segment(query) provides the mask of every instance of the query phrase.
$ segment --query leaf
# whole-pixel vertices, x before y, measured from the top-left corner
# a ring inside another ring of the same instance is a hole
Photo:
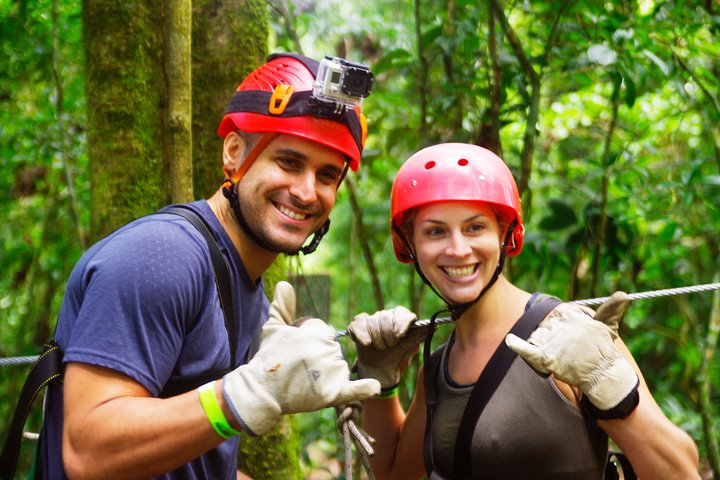
[[[625,88],[625,103],[630,109],[634,105],[636,98],[636,93],[635,82],[629,72],[625,71],[623,77]]]
[[[669,66],[661,59],[652,52],[646,49],[641,52],[654,63],[661,71],[666,77],[669,74],[670,70]]]
[[[615,63],[617,59],[617,53],[610,48],[604,45],[599,44],[595,44],[588,48],[587,53],[588,58],[592,63],[596,63],[600,65],[605,66],[610,65]]]
[[[658,238],[661,244],[671,244],[675,240],[675,236],[677,231],[677,223],[673,221],[669,221],[664,225],[658,233]]]
[[[720,175],[707,175],[709,176],[704,176],[701,183],[712,186],[715,186],[720,187]]]
[[[548,201],[549,213],[540,222],[539,226],[542,230],[549,231],[554,231],[561,230],[569,226],[574,225],[577,221],[577,217],[571,205],[560,199],[551,199]]]
[[[391,70],[405,67],[413,62],[413,57],[407,50],[400,48],[389,51],[376,62],[372,66],[372,70],[375,75]]]

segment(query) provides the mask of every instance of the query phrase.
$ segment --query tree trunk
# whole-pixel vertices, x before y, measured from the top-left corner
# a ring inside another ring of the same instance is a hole
[[[222,142],[216,132],[230,96],[237,84],[267,56],[268,20],[265,3],[260,0],[195,1],[192,9],[190,0],[163,2],[143,1],[119,2],[104,0],[83,0],[84,44],[87,61],[88,149],[92,186],[91,237],[97,240],[122,224],[171,202],[180,202],[209,196],[220,186]],[[299,478],[299,442],[292,419],[287,419],[275,432],[255,439],[244,436],[240,465],[255,478]],[[282,261],[271,269],[276,277],[285,273]],[[278,278],[274,278],[268,282],[269,293]]]
[[[167,24],[167,54],[168,104],[169,108],[168,115],[167,155],[169,166],[169,176],[170,196],[173,203],[180,203],[193,200],[192,155],[192,102],[191,41],[192,0],[166,0]]]
[[[163,130],[167,100],[163,55],[164,49],[164,14],[162,2],[145,1],[83,0],[84,47],[86,58],[86,92],[88,121],[87,144],[90,168],[92,205],[90,235],[93,242],[119,226],[139,216],[151,212],[169,201],[170,197],[165,187],[168,168],[163,153]]]
[[[194,189],[196,198],[206,198],[216,191],[223,179],[222,166],[222,140],[216,132],[232,93],[245,76],[265,60],[267,55],[269,30],[267,7],[263,0],[225,0],[221,1],[195,0],[193,4],[192,43],[193,91],[193,159]]]

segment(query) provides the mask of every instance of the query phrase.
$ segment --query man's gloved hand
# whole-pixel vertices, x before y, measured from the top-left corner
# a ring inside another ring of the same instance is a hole
[[[628,298],[624,294],[613,297],[600,307],[596,319],[577,307],[565,304],[559,306],[538,326],[527,342],[510,333],[505,339],[508,346],[541,373],[552,374],[559,380],[577,387],[598,410],[607,411],[617,406],[633,392],[638,384],[638,376],[630,363],[615,347],[614,340],[617,336],[617,324],[627,308]]]
[[[377,394],[381,390],[378,382],[372,379],[353,381],[349,379],[349,368],[331,327],[319,319],[311,318],[295,323],[295,291],[288,282],[278,282],[269,312],[269,318],[262,329],[262,341],[259,349],[250,362],[225,375],[223,383],[223,394],[241,425],[251,434],[260,435],[266,432],[279,422],[282,414],[312,411],[364,399]]]
[[[406,369],[412,356],[417,352],[420,344],[427,334],[427,327],[421,328],[410,328],[416,319],[416,315],[401,305],[392,309],[379,311],[371,315],[364,313],[356,315],[347,330],[356,345],[358,374],[360,378],[373,378],[378,380],[384,390],[392,388],[399,384],[402,372]]]

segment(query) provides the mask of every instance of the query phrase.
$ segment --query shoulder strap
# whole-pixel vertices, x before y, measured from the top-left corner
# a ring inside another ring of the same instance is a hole
[[[457,478],[471,478],[472,474],[471,450],[472,444],[472,439],[478,419],[485,407],[504,377],[517,354],[508,347],[505,342],[501,342],[483,370],[471,393],[460,424],[455,445],[454,473]],[[546,315],[561,302],[555,297],[541,297],[522,315],[511,330],[512,333],[523,339],[527,339]]]
[[[630,462],[622,452],[611,450],[608,454],[608,461],[606,465],[604,479],[607,480],[619,480],[620,476],[617,469],[617,463],[619,463],[625,480],[637,480],[637,477]],[[613,461],[614,457],[618,462]]]
[[[438,402],[437,398],[436,383],[437,374],[446,345],[446,343],[432,353],[424,363],[424,384],[426,408],[426,425],[423,442],[425,469],[429,476],[434,469],[434,464],[432,444],[432,421],[434,412]],[[425,349],[429,349],[429,345],[426,345]]]
[[[212,263],[212,267],[217,290],[228,336],[231,362],[228,369],[221,373],[226,373],[234,368],[236,364],[236,334],[237,330],[235,322],[234,302],[228,265],[218,246],[216,241],[206,224],[199,215],[187,207],[177,205],[163,208],[157,213],[169,213],[178,215],[189,221],[203,236],[207,243]],[[161,393],[161,397],[170,397],[184,392],[217,378],[219,372],[209,372],[205,375],[182,382],[168,382]]]
[[[62,376],[62,352],[55,341],[51,340],[44,346],[44,350],[31,368],[27,376],[11,422],[8,435],[0,455],[0,480],[12,480],[16,469],[21,444],[23,428],[33,402],[40,391],[49,383]]]

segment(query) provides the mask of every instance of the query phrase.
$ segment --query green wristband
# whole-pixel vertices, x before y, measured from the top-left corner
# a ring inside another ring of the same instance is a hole
[[[389,399],[394,397],[398,395],[399,391],[399,386],[396,386],[391,388],[386,391],[383,391],[372,398],[379,399]]]
[[[219,404],[215,392],[215,380],[198,388],[199,395],[202,406],[207,417],[215,431],[223,438],[228,439],[235,435],[239,435],[241,432],[234,429],[225,417]]]

